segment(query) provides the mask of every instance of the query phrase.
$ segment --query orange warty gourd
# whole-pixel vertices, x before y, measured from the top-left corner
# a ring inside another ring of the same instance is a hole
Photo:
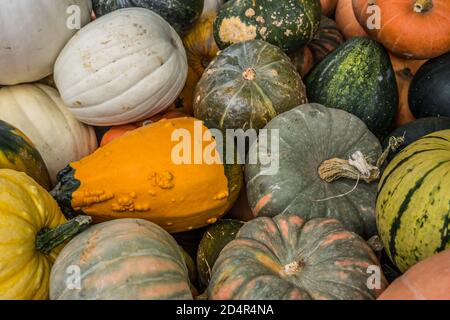
[[[337,4],[335,15],[335,19],[338,26],[346,39],[350,39],[354,37],[363,36],[367,36],[367,34],[356,19],[352,6],[352,0],[339,0]]]
[[[355,15],[361,25],[368,33],[392,52],[402,57],[410,59],[427,59],[436,57],[450,51],[450,0],[398,0],[394,1],[390,0],[352,0]],[[372,5],[378,6],[381,15],[380,28],[369,28],[367,21],[371,20],[374,13],[368,7]]]
[[[390,57],[395,73],[398,87],[399,97],[399,104],[398,113],[395,122],[395,126],[399,127],[415,120],[415,118],[412,113],[409,107],[408,98],[409,88],[412,80],[414,76],[417,71],[427,60],[409,60],[400,58],[390,52]]]
[[[388,287],[379,298],[379,300],[450,300],[450,250],[446,250],[423,261],[415,265]]]
[[[209,138],[210,142],[202,142],[202,136],[206,140],[212,132],[199,121],[193,118],[179,118],[175,119],[165,119],[132,131],[108,144],[82,160],[71,164],[58,175],[59,185],[51,192],[60,205],[65,215],[71,217],[81,214],[88,214],[97,222],[120,218],[139,218],[152,221],[172,233],[186,231],[212,224],[229,210],[239,195],[243,182],[242,166],[236,165],[224,165],[220,163],[207,164],[208,159],[197,164],[198,154],[205,159],[207,155],[218,156],[215,142]],[[179,163],[186,154],[190,164]]]
[[[177,111],[168,111],[168,112],[157,115],[145,121],[138,122],[136,123],[119,126],[111,127],[103,136],[101,142],[101,146],[104,146],[114,140],[122,136],[126,133],[133,130],[137,129],[145,125],[159,121],[163,119],[171,119],[175,118],[186,117],[187,115],[181,112]]]

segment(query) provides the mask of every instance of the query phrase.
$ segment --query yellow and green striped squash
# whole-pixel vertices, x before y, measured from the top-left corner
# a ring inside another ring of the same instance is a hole
[[[379,184],[376,210],[378,230],[388,254],[401,271],[405,271],[418,262],[428,257],[450,248],[450,129],[430,134],[412,144],[406,148],[388,165]]]

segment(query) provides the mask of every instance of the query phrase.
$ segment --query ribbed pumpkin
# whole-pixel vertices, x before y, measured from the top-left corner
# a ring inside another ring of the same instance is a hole
[[[386,250],[391,259],[401,271],[405,271],[418,262],[441,251],[450,248],[450,235],[449,231],[450,219],[450,130],[446,130],[433,133],[417,141],[406,148],[388,165],[379,184],[379,189],[377,201],[377,219],[378,229]]]
[[[194,100],[194,115],[201,120],[212,123],[215,127],[228,129],[237,128],[247,129],[252,128],[259,129],[263,127],[273,118],[279,114],[289,110],[307,101],[304,85],[300,76],[288,57],[279,48],[261,40],[252,40],[233,45],[222,51],[213,61],[205,71],[197,87]]]
[[[218,300],[304,300],[308,299],[321,300],[345,300],[349,299],[374,300],[388,284],[382,275],[378,290],[369,289],[369,267],[379,266],[378,260],[366,242],[357,235],[346,230],[336,219],[314,219],[306,221],[296,215],[280,215],[273,218],[259,218],[248,223],[241,228],[236,238],[223,249],[213,269],[211,282],[208,291],[208,298]]]
[[[313,66],[317,64],[325,58],[330,53],[342,44],[344,43],[344,39],[336,24],[332,19],[323,16],[318,30],[312,41],[307,45],[298,51],[290,55],[291,59],[302,77],[306,76]]]
[[[450,2],[447,0],[398,0],[394,1],[388,0],[352,0],[353,8],[356,16],[361,26],[375,39],[381,43],[390,51],[402,57],[410,59],[427,59],[436,57],[450,51],[450,19],[447,18],[450,11]],[[380,27],[373,28],[369,22],[372,18],[373,12],[370,8],[372,5],[377,6],[380,17]]]
[[[50,283],[50,299],[55,300],[137,300],[192,299],[188,271],[182,252],[176,242],[168,233],[158,226],[150,222],[137,219],[121,219],[96,225],[74,238],[61,252],[52,269]],[[78,266],[80,271],[80,290],[68,290],[66,285],[67,271],[70,266]]]
[[[395,122],[396,127],[403,125],[415,120],[414,116],[411,112],[408,101],[408,95],[411,82],[418,69],[427,61],[425,60],[419,60],[403,59],[398,57],[391,53],[390,52],[390,57],[396,77],[398,90],[399,94],[399,106],[397,116]]]
[[[225,219],[208,228],[201,240],[198,247],[197,258],[197,265],[200,285],[204,288],[208,287],[211,276],[212,269],[220,253],[228,243],[235,239],[237,233],[244,223],[236,220]]]
[[[51,188],[50,178],[45,164],[40,154],[29,139],[19,130],[5,122],[0,120],[0,169],[12,169],[18,171],[25,172],[43,187],[47,190]]]
[[[56,182],[56,174],[71,162],[76,161],[93,152],[97,147],[97,141],[93,129],[79,122],[75,118],[63,103],[57,91],[53,88],[39,84],[34,85],[21,85],[1,88],[0,93],[0,119],[6,121],[20,130],[31,140],[43,158],[48,169],[52,183]]]
[[[368,238],[376,234],[375,213],[376,183],[364,183],[362,173],[359,183],[349,179],[329,179],[336,175],[345,175],[346,167],[350,167],[348,160],[358,151],[373,162],[381,155],[381,146],[377,139],[357,117],[344,111],[315,104],[311,104],[298,107],[275,118],[264,128],[270,132],[277,129],[279,133],[279,147],[274,149],[272,142],[260,141],[253,144],[249,152],[249,156],[258,150],[260,159],[276,152],[279,156],[279,170],[273,175],[264,174],[267,170],[266,165],[259,164],[248,164],[245,169],[249,202],[255,216],[273,216],[279,214],[297,214],[306,219],[321,217],[331,217],[339,219],[346,228]]]
[[[120,125],[143,120],[166,110],[176,99],[185,85],[188,69],[185,51],[180,37],[166,21],[154,12],[141,8],[129,8],[115,11],[96,20],[80,30],[68,43],[61,52],[55,64],[54,79],[63,100],[77,119],[85,123],[98,126]]]
[[[14,0],[14,1],[1,1],[0,19],[1,23],[0,42],[0,85],[11,85],[39,80],[51,74],[55,60],[63,47],[77,31],[77,22],[82,26],[90,22],[91,0]]]
[[[257,39],[263,40],[280,47],[284,52],[293,52],[301,47],[311,41],[319,26],[321,17],[321,10],[319,0],[285,0],[281,1],[263,0],[256,1],[252,0],[234,0],[228,2],[222,6],[214,25],[214,35],[219,48],[223,49],[233,44],[245,41]]]
[[[89,220],[86,216],[73,221],[67,222],[53,198],[39,185],[24,173],[8,169],[0,169],[0,242],[1,246],[0,255],[0,300],[41,300],[48,299],[50,270],[52,265],[61,249],[61,244],[81,230]]]
[[[360,37],[367,36],[367,34],[361,26],[355,16],[352,5],[352,0],[338,0],[335,15],[335,19],[337,24],[344,36],[347,40],[356,37]]]
[[[408,146],[414,142],[425,136],[434,132],[450,129],[450,117],[429,117],[425,118],[420,118],[400,127],[395,130],[384,140],[383,145],[385,147],[387,147],[391,137],[395,137],[404,136],[404,142],[395,151],[391,151],[388,157],[389,162],[401,151]]]
[[[431,59],[421,66],[415,75],[411,83],[409,94],[409,103],[412,113],[418,118],[430,116],[441,116],[450,117],[450,52],[434,59]]]
[[[99,149],[93,154],[79,161],[71,164],[59,174],[59,185],[52,191],[66,215],[70,217],[82,213],[92,216],[95,222],[121,218],[140,218],[152,221],[172,233],[190,230],[213,224],[228,211],[238,197],[242,184],[242,168],[238,165],[223,165],[220,161],[208,165],[206,156],[218,156],[215,141],[202,142],[202,138],[212,133],[201,122],[192,118],[165,119],[130,132]],[[203,157],[198,161],[199,154]]]
[[[93,8],[97,18],[119,9],[134,7],[146,8],[160,15],[174,27],[177,32],[181,34],[185,33],[194,23],[200,16],[203,10],[204,0],[135,0],[93,0]]]
[[[305,82],[309,101],[319,103],[328,107],[339,108],[358,116],[376,136],[381,137],[386,136],[394,121],[398,106],[398,94],[394,71],[387,52],[380,44],[373,40],[363,37],[357,37],[348,41],[331,53],[308,74]]]
[[[403,276],[398,279],[387,288],[379,298],[379,300],[450,300],[450,249],[421,261],[406,272]]]

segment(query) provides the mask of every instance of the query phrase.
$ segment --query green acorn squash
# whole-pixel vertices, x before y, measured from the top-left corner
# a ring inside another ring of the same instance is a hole
[[[208,297],[213,300],[374,300],[386,288],[387,283],[380,269],[378,260],[366,242],[357,235],[347,230],[336,219],[314,219],[307,221],[295,215],[280,215],[274,218],[259,218],[247,223],[239,231],[236,238],[223,249],[212,271],[211,283],[208,289]],[[380,277],[379,282],[369,287],[371,273],[369,268],[378,268]]]
[[[255,216],[274,216],[280,214],[297,214],[306,219],[321,217],[331,217],[340,220],[347,229],[367,238],[376,234],[375,211],[376,183],[366,183],[361,173],[358,183],[349,179],[334,180],[329,178],[338,173],[344,175],[349,161],[340,159],[349,159],[358,151],[373,162],[381,155],[381,146],[378,140],[356,116],[342,110],[330,108],[315,104],[300,106],[273,119],[265,128],[269,131],[279,130],[279,148],[273,150],[272,142],[258,141],[250,147],[249,156],[258,150],[261,158],[278,153],[278,171],[272,175],[265,174],[267,167],[260,164],[247,164],[245,170],[249,203]]]
[[[428,117],[429,116],[439,116],[450,117],[450,52],[446,54],[428,61],[419,69],[412,80],[409,92],[409,103],[411,111],[416,118]]]
[[[208,228],[200,242],[197,254],[197,267],[199,275],[199,280],[200,284],[203,288],[207,288],[211,277],[212,269],[222,249],[230,242],[235,239],[237,233],[244,223],[236,220],[225,219]]]
[[[183,0],[93,0],[93,8],[97,18],[99,17],[116,10],[124,8],[135,7],[142,7],[154,11],[163,17],[180,34],[184,34],[194,23],[200,16],[203,10],[204,0],[191,0],[187,1]]]
[[[401,152],[390,163],[384,172],[379,184],[376,211],[378,229],[386,250],[391,259],[402,272],[424,259],[450,248],[450,129],[430,134],[411,144]]]
[[[321,17],[321,9],[319,1],[315,0],[285,0],[281,1],[263,0],[235,0],[227,3],[220,10],[214,25],[214,35],[219,48],[223,49],[233,44],[244,41],[257,39],[261,39],[279,47],[286,52],[293,52],[309,42],[314,36],[319,26]]]
[[[44,161],[40,154],[29,139],[19,130],[0,119],[0,169],[12,169],[18,171],[24,172],[48,191],[51,186],[50,178]]]
[[[364,121],[370,130],[379,137],[386,136],[397,114],[398,102],[397,86],[394,71],[388,53],[380,44],[368,38],[359,37],[349,40],[329,55],[311,71],[306,79],[307,94],[310,101],[322,104],[328,107],[339,108],[354,114]]]
[[[250,128],[259,129],[265,126],[272,118],[301,104],[306,103],[306,91],[301,78],[289,58],[277,47],[261,40],[251,40],[233,45],[224,50],[213,60],[205,71],[197,86],[194,98],[194,116],[220,129],[237,129],[241,128],[245,130]]]

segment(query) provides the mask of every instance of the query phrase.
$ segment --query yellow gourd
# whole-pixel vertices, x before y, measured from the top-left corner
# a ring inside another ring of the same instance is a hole
[[[0,299],[16,300],[48,299],[50,270],[61,248],[61,244],[81,230],[89,218],[85,217],[67,222],[53,198],[39,185],[32,179],[24,173],[8,169],[0,169]]]
[[[60,204],[67,217],[83,213],[93,217],[96,222],[120,218],[140,218],[154,222],[172,233],[185,231],[202,227],[214,223],[229,210],[237,198],[242,185],[242,167],[238,165],[224,165],[220,163],[207,164],[203,159],[200,164],[195,164],[194,154],[196,149],[200,152],[200,158],[215,149],[215,141],[202,142],[202,137],[210,131],[202,122],[193,118],[179,118],[175,119],[164,119],[160,121],[129,132],[99,149],[91,155],[67,167],[59,176],[60,183],[52,193]],[[192,151],[191,164],[178,164],[177,155],[184,154],[177,149],[185,141]],[[175,133],[185,133],[191,140],[173,138]]]

